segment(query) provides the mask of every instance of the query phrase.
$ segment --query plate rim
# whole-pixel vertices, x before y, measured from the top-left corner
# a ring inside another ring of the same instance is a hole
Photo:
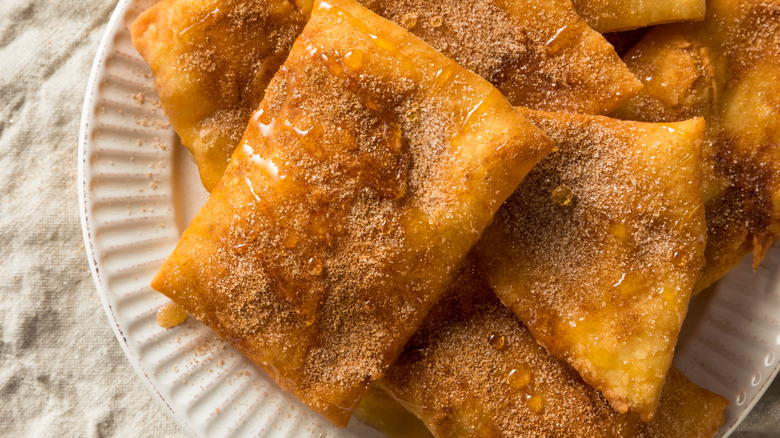
[[[92,136],[89,130],[95,115],[95,97],[99,80],[105,68],[106,51],[110,40],[116,33],[130,5],[133,0],[119,0],[104,30],[94,58],[87,83],[81,117],[79,132],[77,176],[79,211],[85,250],[96,291],[113,332],[125,355],[139,379],[146,387],[158,405],[179,428],[186,435],[194,437],[198,436],[187,420],[167,402],[137,358],[131,352],[125,336],[118,322],[116,313],[110,301],[100,272],[91,225],[91,201],[88,195],[87,154],[88,145],[92,142]]]

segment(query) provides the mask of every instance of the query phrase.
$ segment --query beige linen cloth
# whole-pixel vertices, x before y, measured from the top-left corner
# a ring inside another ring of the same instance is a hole
[[[87,79],[100,38],[116,2],[96,0],[0,0],[0,188],[0,395],[0,437],[151,437],[184,435],[154,400],[125,358],[99,302],[87,264],[78,214],[76,182],[78,129]],[[740,437],[780,437],[780,384],[775,383],[735,436]]]

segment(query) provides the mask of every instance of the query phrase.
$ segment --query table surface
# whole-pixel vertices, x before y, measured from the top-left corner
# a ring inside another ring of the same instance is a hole
[[[116,2],[95,0],[3,0],[0,9],[0,207],[0,401],[0,429],[4,436],[173,436],[183,435],[133,372],[115,338],[96,293],[87,263],[80,226],[76,185],[78,132],[85,87],[97,46]],[[776,381],[734,436],[739,438],[777,436],[780,423],[780,381]]]

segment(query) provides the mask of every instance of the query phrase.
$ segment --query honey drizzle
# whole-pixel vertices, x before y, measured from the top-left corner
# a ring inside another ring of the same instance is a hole
[[[187,316],[186,310],[180,305],[174,302],[171,302],[161,307],[158,311],[156,318],[156,323],[162,328],[169,329],[181,324],[186,320]]]

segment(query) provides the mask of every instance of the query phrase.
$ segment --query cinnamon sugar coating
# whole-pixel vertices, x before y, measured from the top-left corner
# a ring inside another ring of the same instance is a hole
[[[204,185],[209,191],[216,185],[252,114],[256,110],[270,79],[287,56],[294,40],[300,33],[314,2],[310,0],[164,0],[144,13],[132,25],[133,43],[152,68],[163,106],[183,143],[195,156]],[[604,114],[616,108],[639,91],[642,85],[628,70],[610,45],[596,32],[589,28],[575,12],[569,0],[534,1],[520,0],[361,0],[368,8],[402,26],[463,66],[479,74],[497,86],[513,104],[540,109]]]
[[[599,392],[587,384],[564,362],[553,357],[537,344],[529,332],[507,308],[503,306],[473,268],[467,265],[433,309],[384,379],[378,383],[421,419],[436,437],[474,437],[493,438],[554,437],[699,438],[712,437],[723,422],[723,412],[729,401],[697,386],[673,368],[665,382],[657,414],[651,423],[645,423],[635,413],[621,414],[614,410]],[[505,346],[495,349],[488,340],[497,333],[505,338]]]
[[[623,31],[668,23],[686,21],[699,21],[705,18],[706,0],[572,0],[576,10],[592,28],[602,33]]]
[[[310,20],[278,74],[272,80],[223,177],[152,284],[270,373],[280,385],[338,425],[344,425],[369,384],[381,378],[445,287],[457,265],[475,243],[500,206],[534,164],[549,151],[553,143],[523,117],[489,83],[462,68],[410,34],[350,0],[332,0],[316,3]]]
[[[711,285],[737,264],[746,253],[753,252],[754,268],[758,266],[772,244],[780,235],[780,120],[780,93],[776,85],[780,82],[780,2],[773,0],[718,0],[708,2],[708,16],[704,22],[669,25],[652,30],[625,58],[630,67],[645,84],[645,91],[616,112],[616,117],[635,120],[667,122],[698,116],[706,118],[707,131],[703,148],[703,165],[708,236],[705,270],[696,287],[697,292]]]
[[[638,412],[645,421],[652,420],[694,285],[701,272],[706,233],[701,188],[700,149],[704,131],[703,119],[664,124],[627,122],[601,117],[520,110],[555,141],[558,148],[539,163],[497,213],[494,223],[489,227],[473,252],[483,273],[498,297],[520,318],[537,341],[553,355],[570,364],[584,380],[602,392],[616,410]]]

